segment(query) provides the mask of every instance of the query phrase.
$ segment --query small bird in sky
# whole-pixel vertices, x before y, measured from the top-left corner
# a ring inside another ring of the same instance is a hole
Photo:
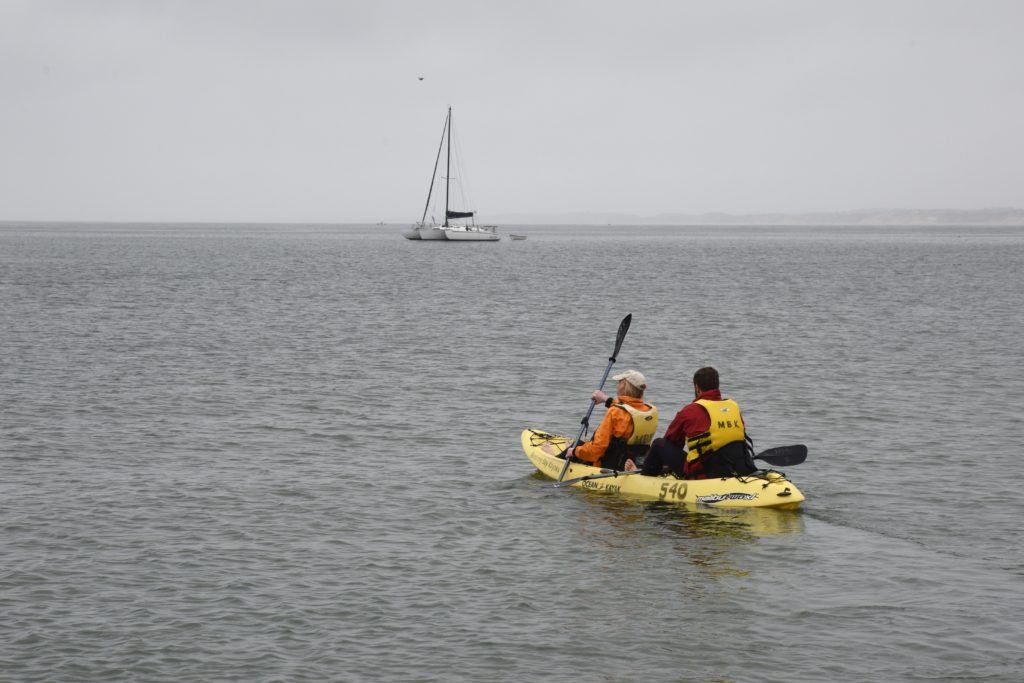
[[[424,81],[424,77],[420,76],[419,78],[418,76],[418,80],[422,81],[423,79]]]

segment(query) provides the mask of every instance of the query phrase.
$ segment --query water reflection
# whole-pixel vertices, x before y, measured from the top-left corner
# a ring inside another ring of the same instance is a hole
[[[714,536],[734,537],[749,540],[759,537],[803,532],[803,518],[800,510],[779,510],[763,508],[720,508],[651,502],[645,505],[648,517],[667,527],[674,529],[684,536],[695,538]]]
[[[582,515],[593,523],[580,526],[576,531],[595,545],[618,553],[620,560],[629,557],[628,563],[649,567],[652,562],[672,566],[684,561],[705,577],[747,577],[756,573],[757,558],[771,549],[760,546],[781,536],[804,533],[804,520],[801,511],[754,508],[717,508],[621,498],[599,492],[573,489],[570,494],[588,510]]]

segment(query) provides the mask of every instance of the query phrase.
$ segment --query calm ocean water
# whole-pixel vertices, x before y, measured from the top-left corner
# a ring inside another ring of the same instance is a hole
[[[804,228],[526,227],[527,241],[481,245],[404,241],[400,226],[8,224],[0,224],[0,544],[0,681],[1019,681],[1024,679],[1024,498],[1015,479],[1024,440],[1024,228]],[[740,401],[758,449],[806,442],[810,458],[787,472],[809,498],[801,512],[690,510],[550,487],[522,455],[517,436],[525,426],[573,434],[611,353],[618,321],[634,315],[616,367],[642,369],[665,425],[688,396],[688,379],[701,364],[719,368],[725,392]]]

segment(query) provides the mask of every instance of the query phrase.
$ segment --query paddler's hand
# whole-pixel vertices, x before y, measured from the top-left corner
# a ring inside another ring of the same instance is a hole
[[[575,450],[575,446],[570,446],[565,452],[562,457],[567,460],[571,460],[572,457]]]
[[[592,395],[592,400],[597,404],[605,404],[610,397],[601,390],[600,389],[594,391]]]

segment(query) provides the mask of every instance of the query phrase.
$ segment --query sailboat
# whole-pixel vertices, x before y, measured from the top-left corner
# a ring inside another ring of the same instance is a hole
[[[477,225],[475,221],[475,211],[457,210],[450,209],[450,195],[452,176],[451,106],[447,113],[424,211],[420,221],[416,223],[402,234],[406,239],[468,241],[497,241],[501,239],[496,231],[497,225]],[[446,149],[444,220],[439,226],[433,216],[428,224],[427,217],[433,199],[440,199],[434,197],[434,187],[441,155]]]

